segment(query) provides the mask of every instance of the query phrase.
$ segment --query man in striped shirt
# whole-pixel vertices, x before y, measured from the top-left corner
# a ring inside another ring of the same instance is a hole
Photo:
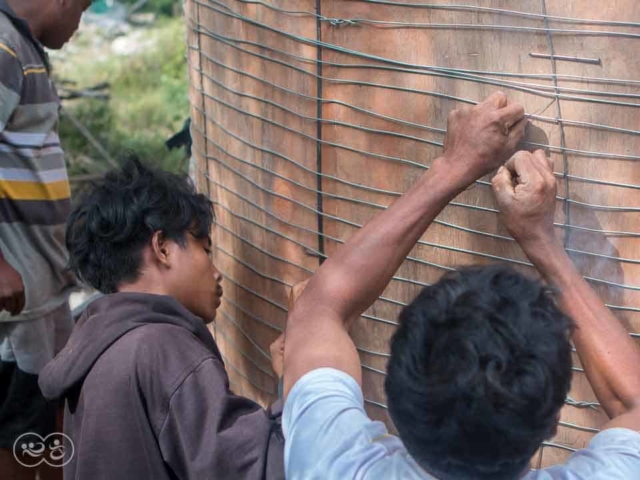
[[[35,433],[44,439],[54,431],[57,406],[44,400],[37,384],[39,371],[64,345],[73,326],[67,300],[69,291],[76,284],[73,276],[66,272],[67,253],[64,247],[64,226],[70,210],[70,191],[63,153],[57,133],[60,103],[50,77],[50,70],[44,47],[59,49],[68,41],[77,29],[82,13],[90,4],[91,0],[0,0],[0,472],[10,478],[35,478],[37,460],[29,466],[29,459],[20,448],[23,444],[29,447]],[[48,478],[62,478],[62,469],[48,471]],[[17,442],[23,434],[31,434],[30,442]]]

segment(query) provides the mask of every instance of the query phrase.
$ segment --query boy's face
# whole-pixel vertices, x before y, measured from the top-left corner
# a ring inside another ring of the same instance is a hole
[[[172,243],[171,252],[173,259],[169,282],[172,296],[191,312],[200,317],[208,324],[215,319],[217,309],[220,305],[223,292],[221,284],[222,276],[216,268],[210,258],[211,250],[211,242],[209,238],[199,239],[188,233],[185,237],[185,247]]]

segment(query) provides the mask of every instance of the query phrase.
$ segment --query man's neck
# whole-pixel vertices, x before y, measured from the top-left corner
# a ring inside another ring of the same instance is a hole
[[[171,296],[164,284],[161,277],[153,274],[153,272],[143,272],[139,278],[132,282],[123,283],[118,286],[118,292],[135,293],[142,293],[158,295],[166,295]]]
[[[5,0],[6,2],[16,15],[25,21],[28,25],[32,35],[37,39],[40,38],[42,31],[42,7],[38,3],[31,0]]]

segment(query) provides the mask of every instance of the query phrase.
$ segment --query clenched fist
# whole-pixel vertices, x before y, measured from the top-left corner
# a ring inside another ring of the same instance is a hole
[[[537,150],[532,154],[525,151],[519,151],[497,172],[492,181],[494,193],[498,202],[503,221],[508,231],[520,244],[525,246],[533,242],[541,242],[550,243],[555,241],[554,224],[554,219],[557,185],[551,162],[542,150]]]

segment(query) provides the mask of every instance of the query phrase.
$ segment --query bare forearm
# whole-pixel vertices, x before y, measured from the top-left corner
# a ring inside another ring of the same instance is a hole
[[[448,169],[448,162],[441,158],[434,162],[432,169],[425,173],[411,189],[383,213],[379,214],[355,234],[349,242],[328,259],[312,278],[301,301],[311,306],[320,301],[330,305],[340,318],[348,320],[357,316],[370,306],[382,292],[409,252],[434,219],[451,200],[471,182],[464,172],[457,173]]]
[[[530,247],[525,247],[525,251],[533,263],[551,284],[559,290],[561,308],[575,321],[577,328],[573,336],[574,343],[588,378],[598,399],[611,419],[625,413],[640,405],[640,349],[633,341],[624,327],[603,303],[601,299],[582,277],[560,244],[556,242],[540,242]]]

